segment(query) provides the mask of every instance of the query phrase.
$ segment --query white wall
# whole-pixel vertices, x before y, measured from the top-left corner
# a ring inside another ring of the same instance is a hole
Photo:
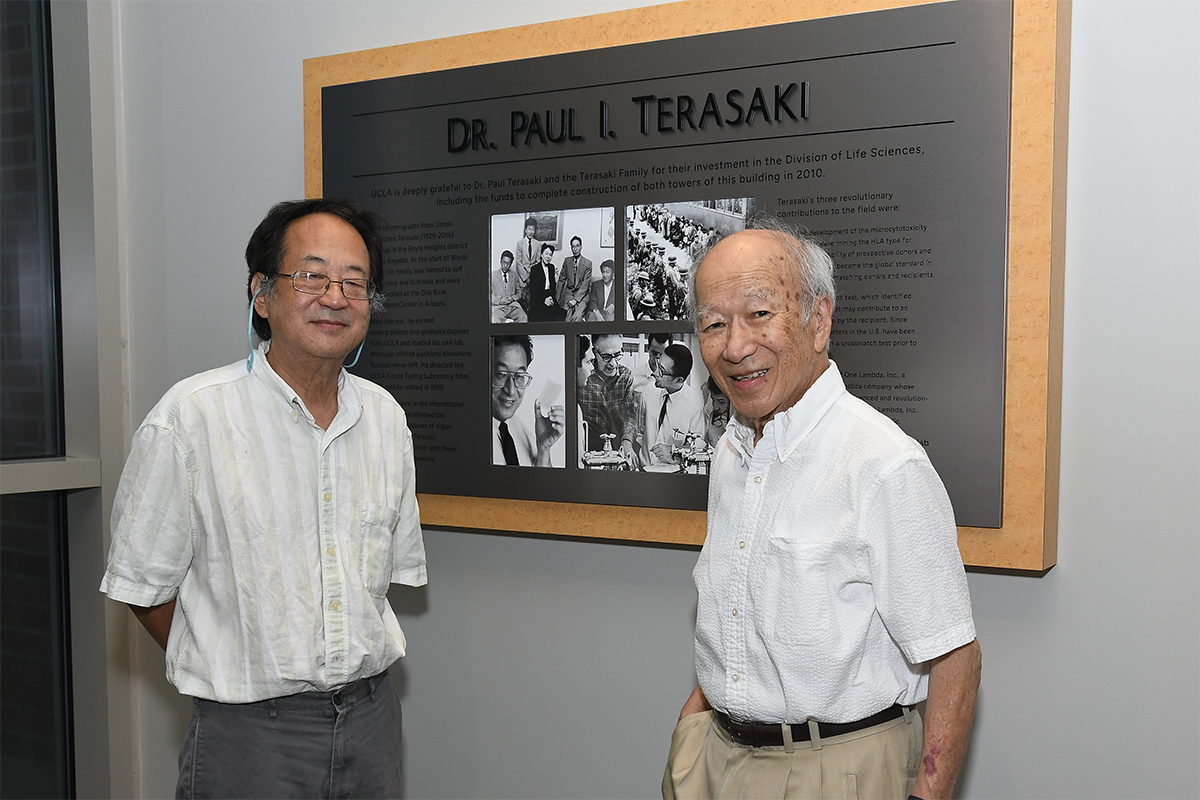
[[[1200,6],[1192,2],[1080,2],[1074,6],[1059,565],[1045,576],[970,575],[985,667],[975,738],[959,794],[972,797],[1200,797],[1200,585],[1199,266],[1197,254]],[[430,575],[428,589],[395,591],[392,597],[410,640],[410,655],[397,671],[405,704],[409,795],[416,797],[656,797],[673,720],[694,681],[691,664],[695,550],[427,530]],[[245,356],[244,243],[271,202],[303,195],[301,59],[642,5],[614,0],[563,2],[181,2],[118,4],[126,168],[132,412],[136,423],[176,379]],[[135,697],[144,796],[169,796],[188,707],[162,679],[161,653],[143,635]]]

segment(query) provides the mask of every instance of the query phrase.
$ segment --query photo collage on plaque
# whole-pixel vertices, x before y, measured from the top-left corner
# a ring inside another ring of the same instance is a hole
[[[743,229],[754,211],[754,198],[728,198],[627,206],[620,221],[614,208],[540,210],[492,216],[489,247],[492,465],[694,474],[707,475],[712,450],[729,420],[729,403],[705,370],[687,308],[688,278],[694,264],[718,238]],[[573,441],[574,464],[568,465],[567,437]],[[566,409],[572,395],[576,406]]]

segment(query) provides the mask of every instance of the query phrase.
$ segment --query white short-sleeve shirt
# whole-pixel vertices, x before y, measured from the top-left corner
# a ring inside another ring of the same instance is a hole
[[[109,563],[100,589],[114,600],[147,607],[177,599],[166,655],[167,677],[182,694],[230,703],[244,703],[306,691],[325,691],[381,672],[405,653],[406,641],[385,593],[393,582],[419,586],[426,582],[425,556],[416,500],[412,443],[404,412],[386,390],[343,371],[339,377],[338,412],[327,431],[320,428],[292,388],[270,368],[263,347],[248,372],[244,361],[191,377],[171,388],[136,431],[115,500]]]
[[[833,362],[796,405],[769,421],[757,446],[751,430],[734,419],[716,448],[709,487],[708,534],[694,573],[699,596],[696,631],[696,672],[708,702],[736,718],[764,722],[853,722],[897,703],[911,705],[926,698],[929,671],[921,664],[975,639],[967,584],[959,550],[953,513],[944,488],[922,447],[881,414],[848,393]]]

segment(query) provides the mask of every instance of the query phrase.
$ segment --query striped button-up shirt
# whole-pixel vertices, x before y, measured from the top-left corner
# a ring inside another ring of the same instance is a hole
[[[324,691],[381,672],[405,653],[405,638],[385,595],[391,582],[419,586],[426,582],[425,556],[416,500],[412,444],[404,412],[386,390],[343,371],[339,377],[338,412],[327,431],[319,427],[298,396],[267,362],[263,347],[248,372],[243,361],[184,380],[168,391],[137,430],[115,500],[109,563],[100,589],[112,599],[141,607],[177,600],[166,653],[167,677],[183,694],[229,703],[244,703],[306,691]]]

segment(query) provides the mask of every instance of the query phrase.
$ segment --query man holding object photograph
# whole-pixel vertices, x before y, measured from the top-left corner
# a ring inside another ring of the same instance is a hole
[[[544,408],[539,400],[534,401],[535,434],[531,435],[527,427],[516,416],[528,387],[534,378],[528,371],[533,358],[533,344],[530,335],[494,336],[492,343],[491,399],[493,459],[494,465],[552,467],[551,448],[560,439],[565,428],[565,408],[560,404]]]
[[[924,450],[888,419],[847,392],[836,365],[827,356],[835,296],[832,261],[814,241],[784,230],[748,229],[718,242],[695,269],[691,294],[703,362],[736,413],[714,452],[709,488],[707,536],[694,572],[699,597],[695,641],[697,686],[680,712],[663,781],[663,798],[742,797],[950,798],[968,744],[980,675],[980,656],[950,501]],[[925,720],[912,707],[927,699]]]

